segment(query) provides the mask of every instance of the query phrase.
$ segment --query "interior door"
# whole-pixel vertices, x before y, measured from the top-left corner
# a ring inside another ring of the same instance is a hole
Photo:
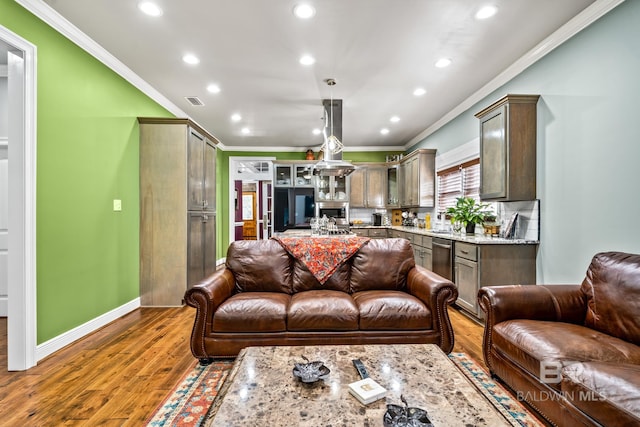
[[[256,199],[256,191],[251,192],[243,192],[242,201],[242,220],[244,224],[243,227],[243,240],[257,240],[257,222]]]

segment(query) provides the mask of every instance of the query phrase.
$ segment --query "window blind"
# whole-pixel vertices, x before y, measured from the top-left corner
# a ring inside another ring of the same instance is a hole
[[[480,168],[479,158],[473,160],[442,170],[437,173],[437,184],[438,212],[446,211],[447,208],[455,206],[457,197],[471,197],[479,202]]]

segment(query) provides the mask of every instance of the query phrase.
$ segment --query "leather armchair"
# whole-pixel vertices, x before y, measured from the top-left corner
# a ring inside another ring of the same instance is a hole
[[[595,255],[581,285],[496,286],[481,288],[478,299],[486,320],[483,341],[483,355],[492,375],[502,380],[525,402],[554,426],[640,425],[640,255],[612,252]]]

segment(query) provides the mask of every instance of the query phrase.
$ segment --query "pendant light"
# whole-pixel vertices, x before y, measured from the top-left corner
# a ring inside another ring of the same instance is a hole
[[[333,130],[333,92],[332,88],[336,83],[335,79],[330,78],[325,80],[325,81],[330,88],[330,101],[331,105],[330,120],[330,136],[326,137],[321,149],[326,152],[330,152],[332,154],[336,154],[341,152],[344,147],[341,141],[334,135]]]

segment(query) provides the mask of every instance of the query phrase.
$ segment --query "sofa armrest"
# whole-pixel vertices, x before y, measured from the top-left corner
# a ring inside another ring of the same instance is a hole
[[[482,287],[478,293],[478,301],[481,308],[486,314],[487,321],[496,324],[506,320],[519,319],[544,320],[583,324],[586,313],[586,300],[580,289],[580,285],[508,285],[506,286],[496,286]]]
[[[191,340],[191,350],[194,356],[202,361],[208,358],[204,343],[204,338],[212,329],[213,315],[220,305],[233,294],[235,283],[235,279],[233,274],[230,270],[223,268],[215,272],[186,291],[184,299],[189,306],[196,308],[196,314],[192,331]]]
[[[448,312],[448,306],[452,304],[457,299],[458,293],[456,286],[450,281],[420,266],[416,266],[409,271],[407,279],[407,292],[419,299],[431,309],[434,325],[434,329],[438,330],[440,334],[440,348],[447,353],[452,351],[454,343],[454,335]]]
[[[579,285],[508,285],[482,287],[478,293],[478,302],[485,314],[485,324],[483,342],[483,354],[485,362],[491,371],[493,371],[491,356],[492,339],[494,326],[502,322],[513,319],[524,319],[546,321],[553,321],[580,324],[584,324],[586,313],[586,299]]]

